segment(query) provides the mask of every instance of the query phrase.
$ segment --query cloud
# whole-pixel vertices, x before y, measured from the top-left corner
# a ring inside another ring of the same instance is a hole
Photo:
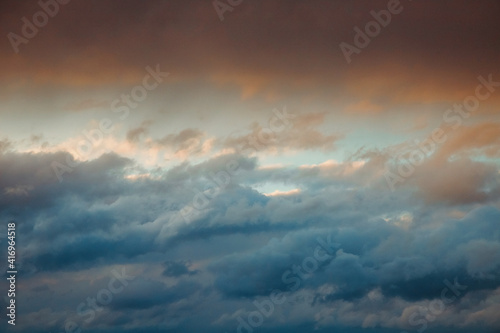
[[[188,269],[191,265],[191,263],[183,261],[167,261],[163,264],[165,265],[165,269],[163,273],[163,275],[170,277],[177,277],[185,275],[193,275],[197,273],[199,271],[193,270],[195,271]]]
[[[417,200],[407,188],[401,188],[395,197],[389,190],[381,191],[375,176],[381,167],[375,154],[364,154],[364,162],[352,169],[351,162],[328,162],[304,167],[260,168],[257,159],[234,155],[222,155],[197,164],[182,163],[173,168],[152,171],[151,176],[130,180],[125,177],[134,162],[111,153],[81,164],[60,184],[51,171],[50,164],[54,159],[64,162],[68,153],[44,154],[10,153],[0,155],[0,168],[5,171],[0,178],[1,189],[22,185],[32,187],[23,195],[4,195],[0,201],[0,219],[18,219],[18,232],[24,238],[18,250],[27,286],[35,288],[43,281],[51,281],[49,285],[84,283],[72,292],[52,288],[38,292],[40,298],[66,299],[75,306],[89,293],[96,292],[110,280],[104,273],[117,265],[129,265],[141,278],[106,308],[106,315],[95,321],[104,327],[128,325],[141,327],[147,320],[165,326],[165,313],[180,313],[170,324],[174,328],[188,327],[189,318],[204,313],[198,324],[209,326],[224,314],[248,308],[254,299],[266,298],[273,289],[285,290],[290,300],[311,295],[310,301],[288,302],[268,323],[283,328],[278,319],[283,311],[297,312],[296,323],[316,322],[321,327],[376,325],[386,328],[401,328],[399,322],[402,309],[440,297],[444,280],[457,278],[467,289],[463,294],[463,302],[473,298],[484,300],[500,287],[500,263],[494,255],[500,243],[499,234],[494,232],[500,213],[497,206],[462,207],[463,215],[450,218],[451,207],[426,205]],[[226,187],[208,203],[198,216],[186,222],[180,214],[182,208],[193,203],[194,196],[215,186],[210,174],[223,170],[228,161],[237,161],[239,166]],[[292,290],[290,281],[283,280],[283,274],[314,254],[319,237],[330,237],[335,246],[330,259],[322,263],[314,273],[301,281],[298,290]],[[286,181],[302,190],[291,196],[267,196],[251,188],[270,179],[275,182]],[[44,325],[48,325],[39,312],[46,307],[33,303],[26,315]],[[468,327],[475,327],[480,309],[477,305],[469,305]],[[60,308],[49,310],[44,318],[55,317],[62,326],[67,317]],[[343,319],[336,323],[329,322],[325,316],[333,305]],[[376,293],[386,301],[387,306],[376,308],[368,301]],[[439,323],[444,327],[452,325],[453,312],[443,316]],[[236,320],[221,320],[217,327],[227,329],[234,326]],[[486,318],[495,326],[492,309],[484,308]],[[372,175],[360,183],[358,176],[363,174]],[[96,271],[100,272],[95,283],[90,282]],[[397,223],[404,218],[412,223]]]
[[[292,120],[287,120],[291,125],[282,124],[276,129],[275,124],[271,125],[271,119],[269,122],[269,126],[256,123],[252,124],[249,133],[233,134],[222,141],[223,148],[229,148],[237,152],[241,152],[248,151],[249,148],[258,152],[271,153],[299,150],[310,150],[331,151],[335,149],[337,142],[343,138],[343,133],[325,134],[315,128],[324,123],[326,115],[323,113],[311,113],[309,114],[292,115]]]
[[[373,18],[369,11],[386,9],[388,2],[382,1],[354,5],[337,1],[333,2],[322,1],[315,7],[294,0],[286,5],[256,1],[249,6],[240,6],[231,16],[239,20],[228,19],[221,25],[211,3],[189,1],[183,3],[153,2],[146,5],[129,2],[118,11],[113,3],[78,3],[61,7],[55,24],[48,25],[16,55],[7,46],[0,55],[4,79],[11,84],[4,92],[19,92],[25,79],[33,83],[31,90],[39,91],[55,85],[73,89],[133,85],[142,81],[144,64],[160,63],[176,70],[171,75],[178,83],[208,81],[214,86],[237,87],[244,98],[281,98],[293,94],[306,97],[319,96],[327,100],[339,98],[352,105],[363,102],[353,97],[362,94],[363,101],[369,98],[377,105],[385,98],[384,106],[413,103],[418,100],[430,103],[461,99],[470,94],[470,84],[479,73],[493,73],[493,77],[499,77],[495,64],[498,48],[495,44],[498,4],[490,0],[479,6],[472,6],[464,1],[447,11],[446,18],[438,14],[444,8],[442,4],[404,4],[404,11],[391,22],[349,66],[346,62],[338,45],[342,42],[352,43],[355,34],[353,27],[362,27]],[[3,31],[20,32],[21,18],[39,10],[37,5],[8,4],[1,19]],[[86,16],[92,17],[94,24],[90,26],[77,19]],[[476,62],[477,50],[483,50],[482,62]],[[92,12],[97,4],[101,10],[97,14]],[[430,16],[421,24],[424,13]],[[498,105],[496,97],[488,102]],[[427,37],[439,30],[435,38]],[[110,21],[105,25],[98,22]],[[50,43],[51,49],[44,48]]]
[[[421,195],[430,203],[444,202],[450,204],[486,203],[493,201],[499,197],[500,191],[498,173],[498,168],[494,163],[482,162],[472,160],[468,157],[464,156],[445,161],[434,159],[429,160],[416,170],[414,177],[410,179],[410,183],[415,184],[418,188]]]
[[[481,123],[472,126],[459,128],[456,132],[452,133],[450,139],[446,140],[437,153],[439,158],[446,159],[454,155],[461,154],[465,154],[470,156],[479,155],[483,155],[492,158],[498,157],[500,153],[500,123]]]
[[[138,143],[141,136],[148,134],[149,128],[149,126],[153,123],[150,121],[146,121],[148,122],[143,122],[140,126],[129,130],[126,136],[128,141],[135,143]]]

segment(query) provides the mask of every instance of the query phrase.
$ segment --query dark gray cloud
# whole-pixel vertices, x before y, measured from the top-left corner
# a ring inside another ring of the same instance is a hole
[[[168,277],[177,277],[185,275],[193,275],[197,273],[199,271],[195,270],[191,270],[190,268],[191,264],[190,262],[182,261],[167,261],[164,263],[165,269],[162,274]]]
[[[355,323],[331,324],[323,315],[332,306],[356,317],[356,325],[363,323],[362,316],[379,313],[379,325],[389,329],[404,308],[439,298],[445,280],[456,279],[467,288],[458,304],[468,310],[467,318],[472,318],[484,300],[494,296],[500,286],[500,234],[496,231],[500,213],[497,205],[486,206],[428,205],[407,187],[399,189],[396,195],[388,190],[381,190],[380,154],[372,154],[358,169],[352,169],[352,162],[297,168],[261,169],[256,159],[235,155],[223,155],[198,164],[183,163],[170,169],[153,171],[149,177],[130,179],[125,176],[136,167],[132,161],[113,154],[78,164],[61,184],[50,167],[52,161],[65,162],[67,153],[31,154],[5,152],[0,157],[2,191],[0,217],[6,220],[14,216],[18,222],[19,240],[19,257],[25,267],[23,275],[41,301],[32,301],[22,314],[44,326],[51,317],[59,328],[67,319],[63,309],[76,309],[79,303],[106,286],[110,271],[117,265],[126,265],[139,277],[106,308],[106,316],[99,317],[89,330],[97,329],[97,323],[107,328],[135,325],[148,321],[179,331],[205,326],[234,330],[238,309],[249,310],[253,300],[263,300],[275,289],[286,291],[290,301],[268,321],[275,333],[285,326],[276,323],[282,311],[298,311],[303,314],[298,321],[305,327],[312,322],[338,328]],[[331,258],[321,263],[311,276],[301,281],[298,288],[291,288],[292,282],[283,280],[283,274],[314,254],[318,237],[330,237],[335,245]],[[212,175],[226,169],[227,163],[236,161],[239,167],[216,196],[208,195],[208,203],[190,220],[185,221],[179,213],[200,193],[210,194],[218,186]],[[269,181],[292,184],[302,191],[292,196],[266,196],[251,187]],[[375,293],[387,301],[387,308],[375,308],[369,303]],[[493,328],[497,326],[489,314],[493,309],[485,307],[483,312]],[[54,284],[44,285],[35,281],[56,281],[66,287],[58,290]],[[455,318],[453,312],[439,322],[440,327],[454,326],[444,319]],[[43,301],[49,299],[62,301],[59,305],[44,306]],[[189,321],[200,313],[205,313],[196,326]],[[308,293],[313,301],[299,302],[292,299],[307,299],[300,293]],[[349,312],[348,303],[358,309],[356,313]],[[454,210],[467,211],[457,218]],[[96,273],[101,277],[90,283]]]
[[[302,231],[293,232],[294,238],[308,237],[308,242],[296,240],[291,242],[287,236],[280,242],[274,242],[254,253],[232,255],[219,261],[213,268],[219,275],[217,287],[229,297],[251,297],[268,295],[273,289],[290,290],[291,283],[286,284],[282,278],[283,273],[295,265],[300,265],[303,259],[313,254],[313,246],[320,235],[330,235],[335,243],[339,244],[340,251],[311,277],[302,282],[302,286],[316,288],[324,284],[336,285],[337,290],[323,299],[331,301],[339,299],[348,300],[362,297],[375,288],[380,287],[383,294],[389,297],[398,296],[411,301],[436,298],[443,288],[443,280],[455,277],[468,287],[467,292],[484,289],[489,290],[500,287],[500,262],[497,257],[494,264],[482,266],[475,272],[467,269],[482,259],[467,255],[460,247],[480,240],[499,245],[499,233],[486,233],[496,224],[500,213],[497,209],[486,208],[475,212],[462,221],[451,221],[434,231],[422,230],[404,231],[395,226],[389,226],[382,220],[365,224],[365,230],[360,230],[343,226],[340,231],[336,228],[306,233]],[[476,245],[488,252],[487,244],[482,243]]]

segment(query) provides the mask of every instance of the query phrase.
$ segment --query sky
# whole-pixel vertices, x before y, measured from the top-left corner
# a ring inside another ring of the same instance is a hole
[[[11,0],[0,2],[0,248],[1,332],[42,333],[262,332],[421,333],[500,333],[500,2],[454,0],[331,0],[187,0],[183,1]],[[15,223],[16,278],[15,321],[9,316],[8,247],[8,223]]]

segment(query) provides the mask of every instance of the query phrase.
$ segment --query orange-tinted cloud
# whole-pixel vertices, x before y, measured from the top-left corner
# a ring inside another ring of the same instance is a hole
[[[500,157],[500,123],[481,123],[473,126],[460,128],[455,132],[450,132],[450,137],[437,152],[437,156],[442,159],[446,159],[453,155],[462,153],[465,154],[481,154],[488,157]]]
[[[371,100],[373,104],[389,107],[393,104],[430,103],[458,100],[470,94],[477,75],[492,73],[494,77],[500,77],[497,64],[500,47],[498,43],[500,5],[496,0],[484,1],[479,5],[462,0],[451,6],[438,2],[404,2],[404,11],[392,20],[351,63],[347,64],[339,47],[340,42],[353,43],[355,25],[361,27],[372,19],[369,11],[384,9],[388,1],[355,2],[317,0],[313,3],[298,1],[253,1],[237,8],[221,23],[211,2],[189,1],[178,2],[152,1],[145,3],[133,1],[95,1],[73,2],[60,8],[60,12],[15,55],[6,37],[0,56],[0,68],[4,86],[15,92],[31,90],[52,85],[77,88],[111,86],[137,83],[142,79],[144,66],[158,64],[172,73],[172,80],[191,82],[207,81],[217,85],[233,84],[240,88],[244,100],[262,93],[269,101],[296,95],[312,96],[352,103]],[[2,5],[0,29],[20,33],[22,17],[31,15],[40,9],[36,1],[26,4],[12,2]],[[495,96],[487,102],[500,105],[499,98]]]

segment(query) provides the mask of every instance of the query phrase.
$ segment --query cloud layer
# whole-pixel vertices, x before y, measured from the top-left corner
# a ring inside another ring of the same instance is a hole
[[[499,2],[495,1],[399,1],[400,10],[346,62],[340,43],[358,44],[367,25],[396,1],[265,0],[251,1],[80,1],[44,0],[0,3],[0,28],[5,32],[0,57],[0,221],[17,221],[18,319],[15,331],[28,332],[150,333],[155,332],[320,332],[379,333],[424,332],[492,333],[500,331],[500,141]],[[56,12],[29,37],[29,26],[46,5]],[[0,227],[0,254],[7,258],[7,229],[4,222]],[[231,4],[221,20],[213,4]],[[13,47],[12,33],[27,40]],[[3,321],[1,331],[13,330]],[[157,79],[152,69],[166,74]],[[5,278],[0,289],[7,290]]]

